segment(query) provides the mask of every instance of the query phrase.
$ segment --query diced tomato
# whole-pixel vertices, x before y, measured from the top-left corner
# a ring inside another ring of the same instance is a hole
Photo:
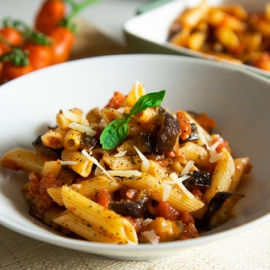
[[[114,96],[110,99],[108,103],[105,107],[114,108],[112,109],[117,109],[123,106],[123,103],[125,99],[125,95],[122,94],[122,93],[115,91],[114,94]]]
[[[47,189],[51,187],[57,187],[62,185],[62,182],[56,179],[55,178],[52,174],[49,174],[43,177],[37,173],[33,172],[29,175],[30,186],[29,184],[29,197],[31,202],[34,206],[35,213],[33,213],[36,217],[42,219],[43,213],[48,209],[54,204],[53,200],[47,192]]]
[[[157,215],[164,218],[164,219],[174,221],[178,219],[179,213],[178,211],[167,202],[166,201],[162,201],[158,203],[157,210]]]
[[[226,147],[224,148],[228,147],[229,144],[228,141],[222,140],[216,148],[216,150],[219,154],[221,152],[224,147]],[[219,138],[217,137],[213,139],[212,144],[215,144],[218,140]]]
[[[109,205],[111,200],[111,195],[109,191],[105,189],[102,189],[98,191],[97,196],[97,203],[101,205],[106,208],[108,208]]]
[[[190,134],[191,134],[191,127],[189,119],[187,117],[183,111],[178,111],[176,114],[178,121],[180,125],[180,131],[179,137],[183,140],[184,140],[188,139]]]
[[[181,212],[179,216],[179,219],[181,219],[183,223],[183,231],[181,235],[180,240],[184,240],[192,238],[195,238],[199,236],[198,232],[195,226],[195,221],[193,217],[190,212],[184,211],[186,212]]]
[[[197,230],[194,224],[193,223],[189,223],[185,224],[184,222],[183,227],[183,231],[181,235],[180,240],[184,240],[198,237],[199,235]]]

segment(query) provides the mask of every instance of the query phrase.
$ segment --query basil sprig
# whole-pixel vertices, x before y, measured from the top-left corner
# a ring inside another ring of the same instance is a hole
[[[160,106],[165,96],[166,90],[162,90],[158,92],[149,93],[145,95],[140,97],[131,109],[128,114],[124,114],[124,118],[118,119],[113,121],[109,124],[106,127],[103,131],[100,137],[100,142],[103,149],[113,149],[123,142],[128,135],[129,130],[128,125],[132,117],[148,108],[153,107]]]

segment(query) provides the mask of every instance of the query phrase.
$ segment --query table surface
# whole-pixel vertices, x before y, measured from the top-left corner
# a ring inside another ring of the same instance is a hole
[[[270,269],[270,218],[254,227],[244,230],[241,234],[199,247],[188,249],[171,256],[157,260],[151,261],[119,261],[91,254],[76,251],[59,247],[49,244],[37,241],[14,232],[0,225],[0,269],[84,269],[106,270],[123,269],[147,270],[170,269],[253,269]],[[72,55],[72,59],[109,54],[126,53],[126,46],[122,28],[123,23],[128,19],[136,15],[136,10],[144,4],[151,1],[141,0],[104,0],[95,4],[81,13],[78,22],[81,29],[78,35],[74,50]],[[15,19],[20,19],[31,25],[42,0],[14,0],[4,1],[2,0],[0,12],[0,20],[8,16]],[[91,44],[84,42],[90,38],[92,40]]]

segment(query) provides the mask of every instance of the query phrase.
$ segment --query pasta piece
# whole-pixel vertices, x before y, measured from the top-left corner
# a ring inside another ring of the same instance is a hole
[[[130,243],[137,244],[138,242],[137,235],[135,229],[128,220],[115,213],[115,212],[107,209],[91,200],[76,192],[67,186],[63,186],[62,191],[63,201],[66,208],[71,211],[82,219],[86,220],[93,229],[97,231],[97,233],[102,234],[108,238],[115,243],[119,243],[126,244]]]
[[[137,80],[128,94],[125,100],[125,113],[128,113],[133,106],[141,96],[145,95],[145,89],[143,84],[142,84],[138,81]]]
[[[77,191],[81,194],[86,197],[89,197],[94,193],[101,189],[105,189],[109,191],[109,192],[113,192],[119,189],[122,186],[114,179],[109,178],[106,176],[96,176],[96,177],[89,179],[91,180],[86,180],[82,182],[81,183],[81,188]]]
[[[209,8],[207,2],[208,1],[202,1],[199,5],[193,8],[188,9],[176,20],[184,27],[190,29],[192,29],[201,21],[207,16],[208,8]]]
[[[72,190],[74,190],[84,196],[88,198],[91,198],[98,190],[105,189],[109,191],[109,192],[113,192],[121,188],[123,186],[120,184],[115,180],[113,180],[105,176],[98,176],[87,180],[85,180],[79,183],[80,184],[75,184],[71,185]],[[52,188],[48,188],[47,191],[48,193],[52,198],[58,205],[63,206],[64,204],[62,197],[62,191],[61,187],[54,187]]]
[[[73,161],[77,163],[73,165],[69,165],[69,166],[72,170],[76,172],[80,175],[84,177],[88,177],[91,172],[93,164],[93,162],[91,161],[84,155],[79,151],[72,151],[65,149],[62,151],[61,158],[62,160],[67,161]]]
[[[190,35],[191,30],[186,28],[183,28],[182,30],[173,36],[170,40],[171,43],[176,45],[186,47],[188,44],[188,39]]]
[[[102,118],[103,120],[104,118],[105,123],[108,124],[114,120],[123,118],[123,114],[117,110],[112,108],[104,108],[100,110],[100,114]]]
[[[115,170],[140,170],[142,163],[142,161],[138,155],[134,156],[130,156],[116,157],[112,155],[104,154],[103,157],[104,162],[108,165],[110,169]]]
[[[235,31],[244,31],[246,28],[246,26],[244,22],[243,22],[239,19],[223,11],[219,8],[210,8],[207,19],[208,23],[212,26],[217,27],[222,26],[220,25],[227,27],[232,30]]]
[[[240,20],[246,20],[248,17],[248,13],[241,5],[237,4],[233,4],[229,5],[228,4],[226,5],[222,5],[217,8],[239,19]]]
[[[238,158],[234,160],[235,168],[235,173],[232,179],[232,181],[230,185],[229,191],[233,191],[232,192],[236,191],[240,181],[242,177],[246,172],[250,166],[249,160],[251,159],[249,157],[246,157],[242,158]]]
[[[154,199],[158,201],[163,201],[163,181],[160,180],[160,178],[156,178],[149,174],[143,174],[142,177],[137,177],[133,179],[124,179],[120,182],[130,187],[140,190],[146,189],[148,194]],[[203,207],[204,203],[195,197],[191,198],[185,194],[182,190],[179,189],[174,186],[173,185],[168,196],[167,202],[177,210],[181,212],[182,211],[187,211],[192,212],[202,207]]]
[[[207,33],[204,31],[196,31],[189,36],[188,41],[188,46],[191,50],[200,51],[202,48],[205,41],[207,37]]]
[[[152,175],[153,176],[158,178],[165,179],[167,177],[164,171],[160,165],[152,160],[149,160],[150,168],[149,166],[148,174]]]
[[[89,124],[88,119],[87,121],[85,114],[84,116],[83,111],[77,108],[73,108],[72,110],[64,111],[66,110],[61,110],[56,116],[56,121],[58,125],[60,128],[65,130],[69,129],[69,125],[73,122],[80,123],[78,124],[86,125],[88,126]]]
[[[51,130],[47,131],[44,135],[41,136],[42,143],[43,145],[51,148],[58,149],[63,147],[63,142],[66,131],[65,131],[61,129],[56,129],[58,130]]]
[[[43,176],[45,176],[49,174],[53,175],[55,179],[57,179],[61,173],[62,165],[59,161],[46,161],[42,169],[41,174]]]
[[[191,142],[187,142],[187,143],[180,147],[181,151],[187,160],[191,160],[194,161],[195,165],[206,169],[210,169],[214,166],[213,165],[209,160],[210,158],[209,152],[205,149],[205,147],[197,145],[197,144]]]
[[[54,222],[60,225],[81,236],[90,241],[100,242],[105,243],[115,243],[114,239],[107,237],[103,233],[102,231],[97,231],[92,228],[90,223],[85,220],[85,219],[81,218],[73,213],[69,211],[65,211],[52,220],[54,221]]]
[[[222,153],[224,154],[224,158],[217,161],[217,163],[211,180],[211,184],[210,188],[206,191],[203,198],[207,203],[207,205],[210,201],[215,195],[217,193],[221,191],[228,191],[230,187],[235,171],[235,168],[234,161],[227,149],[223,148]]]
[[[240,44],[240,41],[237,35],[233,30],[228,27],[224,26],[217,27],[215,33],[218,41],[226,48],[231,51],[235,51],[239,48]]]
[[[15,171],[21,170],[28,175],[32,172],[36,172],[39,173],[41,172],[45,162],[51,160],[52,157],[45,156],[32,151],[21,148],[15,148],[6,153],[5,154],[2,158],[1,161],[2,166]]]
[[[65,149],[73,151],[78,150],[80,147],[81,136],[82,136],[81,132],[74,130],[70,129],[72,130],[67,131],[64,137],[63,141],[63,145]]]
[[[63,206],[64,204],[62,197],[62,187],[52,187],[47,189],[47,192],[50,196],[58,205]]]

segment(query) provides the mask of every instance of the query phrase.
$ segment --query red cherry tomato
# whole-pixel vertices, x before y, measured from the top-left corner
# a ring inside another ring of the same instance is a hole
[[[23,66],[17,66],[11,62],[5,62],[3,66],[1,79],[1,83],[12,80],[33,71],[31,64],[30,64]]]
[[[50,66],[52,63],[53,55],[51,46],[41,45],[30,42],[29,42],[25,44],[24,49],[24,50],[28,51],[28,57],[33,69],[34,70],[35,70]]]
[[[66,8],[65,2],[61,0],[46,0],[41,7],[41,8],[38,13],[35,20],[35,29],[39,31],[46,34],[50,33],[59,23],[64,17],[65,16]]]
[[[1,62],[0,63],[0,84],[2,80],[2,76],[3,68],[4,64]]]
[[[4,28],[0,29],[0,35],[8,42],[13,46],[17,46],[18,47],[22,45],[23,43],[23,37],[21,33],[16,29],[12,27],[2,27]]]
[[[53,60],[52,64],[56,64],[64,62],[68,60],[70,56],[71,52],[75,39],[74,34],[72,31],[65,27],[56,27],[49,35],[49,37],[51,37],[53,41],[52,49],[53,51]]]
[[[12,50],[11,46],[16,46],[18,47],[22,45],[23,43],[23,37],[21,33],[16,29],[12,27],[2,27],[4,28],[0,29],[0,56],[11,51]]]

